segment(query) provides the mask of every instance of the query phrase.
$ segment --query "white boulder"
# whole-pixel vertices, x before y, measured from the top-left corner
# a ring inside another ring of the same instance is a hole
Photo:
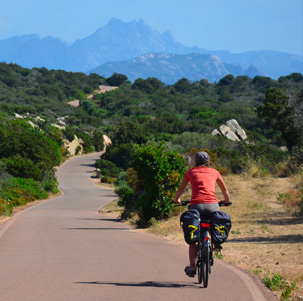
[[[247,138],[247,136],[244,130],[243,130],[235,119],[231,119],[226,122],[227,123],[222,125],[217,129],[213,130],[212,133],[213,136],[220,134],[229,139],[229,140],[236,141],[246,140]]]
[[[243,140],[246,140],[247,138],[247,136],[244,130],[243,130],[235,119],[233,119],[228,121],[227,120],[226,124],[233,132]]]
[[[66,139],[64,139],[64,146],[67,150],[70,156],[73,156],[77,154],[80,155],[83,153],[83,140],[75,135],[74,134],[74,138],[72,142],[71,142]],[[77,153],[77,151],[80,147],[80,149]]]

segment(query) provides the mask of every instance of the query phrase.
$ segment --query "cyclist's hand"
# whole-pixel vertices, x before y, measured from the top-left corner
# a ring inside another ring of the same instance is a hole
[[[223,200],[219,202],[219,206],[228,206],[232,205],[232,202],[228,202],[225,200]]]

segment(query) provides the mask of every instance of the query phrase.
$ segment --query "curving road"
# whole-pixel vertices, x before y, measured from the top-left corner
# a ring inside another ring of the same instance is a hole
[[[94,161],[99,158],[100,153],[72,158],[59,168],[57,175],[63,195],[36,205],[16,215],[8,222],[0,227],[0,300],[14,301],[109,300],[184,300],[188,299],[207,300],[276,300],[272,293],[247,274],[223,262],[216,260],[207,289],[201,288],[193,278],[189,278],[182,272],[187,262],[187,246],[177,246],[155,236],[131,230],[128,226],[106,216],[99,215],[98,209],[116,198],[113,192],[96,186],[89,177],[94,169]]]

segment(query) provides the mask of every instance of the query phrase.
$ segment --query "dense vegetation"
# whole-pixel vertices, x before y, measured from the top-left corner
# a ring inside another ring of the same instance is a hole
[[[63,140],[72,140],[75,135],[83,140],[83,147],[85,152],[103,149],[102,134],[106,134],[112,139],[113,144],[96,164],[101,170],[101,179],[105,182],[113,182],[117,180],[117,188],[121,203],[126,209],[125,215],[134,210],[139,214],[142,224],[148,224],[152,218],[166,218],[170,213],[169,201],[177,186],[195,151],[203,149],[208,151],[216,168],[222,173],[242,173],[255,166],[254,176],[264,176],[270,174],[278,176],[286,176],[299,171],[303,161],[302,148],[302,132],[303,108],[302,99],[303,79],[301,74],[295,73],[273,80],[267,77],[256,76],[252,79],[246,76],[237,76],[227,75],[217,83],[212,84],[203,79],[196,82],[191,82],[184,78],[172,85],[166,85],[156,78],[138,79],[131,84],[123,74],[114,74],[107,79],[94,74],[73,73],[60,70],[48,70],[44,68],[26,69],[16,65],[1,63],[0,68],[0,108],[1,116],[0,139],[0,207],[5,211],[12,199],[32,198],[29,187],[41,187],[42,191],[56,191],[53,167],[61,162],[68,155]],[[212,131],[231,119],[236,119],[248,136],[248,140],[235,143],[220,135],[212,136]],[[92,94],[101,84],[118,86],[120,88],[103,94],[95,94],[93,99],[87,99],[87,94]],[[63,118],[65,124],[63,130],[50,126]],[[81,101],[79,107],[70,106],[67,102],[77,98]],[[27,124],[38,116],[44,120],[36,121],[34,127]],[[23,120],[15,120],[16,113],[23,116]],[[153,174],[154,168],[159,169],[159,174]],[[280,150],[285,145],[288,150]],[[18,197],[11,194],[19,192]],[[162,188],[156,189],[160,183]]]
[[[89,76],[82,73],[73,73],[60,70],[49,70],[42,68],[26,69],[14,64],[0,63],[0,215],[11,215],[14,206],[20,206],[36,199],[45,199],[49,194],[58,192],[57,183],[54,173],[54,167],[59,165],[69,154],[63,141],[74,141],[74,135],[82,139],[83,152],[99,151],[103,149],[103,137],[102,120],[98,117],[84,109],[70,106],[67,102],[77,98],[84,102],[86,95],[99,88],[99,84],[106,84],[105,79],[93,74]]]
[[[102,180],[106,182],[112,182],[118,177],[121,171],[127,170],[127,174],[117,182],[117,192],[120,197],[120,202],[125,208],[126,212],[132,212],[136,209],[142,221],[142,215],[140,211],[133,206],[137,198],[136,194],[147,194],[147,189],[141,189],[133,190],[133,173],[138,175],[139,171],[136,167],[135,159],[142,150],[145,157],[152,151],[146,150],[145,145],[152,145],[157,148],[164,142],[167,150],[176,151],[188,158],[196,151],[200,149],[206,149],[211,155],[216,168],[222,173],[240,173],[245,172],[254,167],[254,176],[265,176],[271,174],[278,176],[286,176],[299,171],[303,161],[302,148],[303,137],[301,129],[303,116],[302,99],[303,78],[301,74],[293,74],[280,78],[276,81],[266,77],[257,76],[253,79],[243,76],[235,77],[231,75],[226,76],[217,83],[211,84],[204,80],[197,82],[190,82],[186,79],[182,79],[173,85],[165,85],[156,78],[138,79],[133,83],[126,82],[113,92],[95,96],[94,101],[103,111],[104,122],[111,125],[108,129],[113,142],[112,146],[97,164],[102,171]],[[211,132],[230,119],[236,119],[248,134],[249,140],[236,143],[221,136],[212,136]],[[150,170],[147,165],[143,174],[149,174]],[[143,220],[146,223],[150,217],[145,216]],[[163,199],[162,206],[168,208]],[[153,211],[151,200],[149,210]],[[137,149],[136,145],[141,146],[143,150]],[[176,181],[174,190],[180,182]],[[157,213],[152,216],[158,218]]]

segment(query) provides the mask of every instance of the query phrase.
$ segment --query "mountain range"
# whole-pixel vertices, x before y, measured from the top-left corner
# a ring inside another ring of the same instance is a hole
[[[216,81],[226,74],[255,76],[256,75],[268,76],[275,79],[281,76],[296,72],[303,73],[303,57],[291,54],[275,51],[253,51],[237,54],[224,50],[212,51],[195,47],[188,47],[176,41],[171,32],[160,33],[142,20],[125,23],[118,19],[112,19],[109,23],[92,34],[71,44],[51,36],[43,38],[34,34],[12,37],[0,41],[0,61],[17,64],[27,68],[40,67],[45,67],[49,69],[61,69],[76,72],[94,72],[108,77],[115,72],[122,73],[128,76],[131,81],[136,78],[157,77],[165,82],[173,82],[183,77],[193,80],[198,80],[205,78],[211,81]]]
[[[192,53],[183,55],[178,54],[158,53],[148,53],[139,56],[133,59],[127,60],[120,62],[113,62],[105,63],[91,71],[91,73],[96,73],[104,76],[109,77],[115,72],[121,73],[127,75],[129,80],[133,81],[137,78],[142,78],[155,77],[168,84],[173,84],[182,78],[187,78],[188,80],[195,81],[205,78],[210,82],[214,82],[219,80],[227,74],[232,74],[235,76],[242,75],[246,75],[252,78],[256,76],[256,75],[265,76],[265,73],[257,67],[251,66],[246,69],[239,65],[236,65],[223,62],[216,55]]]

